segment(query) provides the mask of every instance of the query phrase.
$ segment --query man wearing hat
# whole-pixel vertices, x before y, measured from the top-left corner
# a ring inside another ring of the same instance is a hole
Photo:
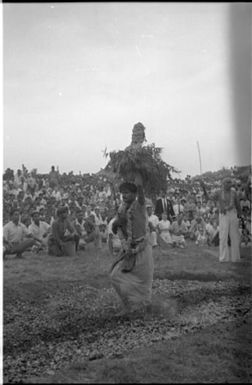
[[[151,304],[151,298],[153,274],[153,269],[152,248],[148,238],[148,223],[141,175],[137,174],[135,178],[135,183],[125,182],[120,185],[120,190],[123,199],[123,203],[120,207],[115,221],[114,221],[112,229],[114,233],[120,232],[122,243],[122,249],[121,258],[112,266],[111,275],[111,282],[122,302],[123,306],[122,314],[127,314],[135,311],[142,310],[146,311]]]

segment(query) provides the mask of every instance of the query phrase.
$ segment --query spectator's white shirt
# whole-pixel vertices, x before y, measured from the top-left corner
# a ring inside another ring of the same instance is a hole
[[[79,222],[77,218],[74,220],[74,224],[78,226],[80,226],[81,230],[81,235],[83,236],[87,234],[84,224],[85,224],[85,220],[83,219],[81,223]]]
[[[190,229],[191,225],[190,221],[188,220],[184,220],[185,226],[186,224],[188,231]]]
[[[98,215],[93,211],[91,211],[91,214],[93,214],[95,219],[95,225],[98,226],[105,223],[106,225],[106,222],[104,222],[101,215],[99,213]]]
[[[148,216],[148,222],[149,222],[156,228],[157,228],[159,221],[158,217],[154,214],[150,214],[152,215]]]
[[[23,242],[23,241],[30,233],[26,226],[20,222],[19,222],[17,226],[14,222],[10,221],[3,227],[3,239],[10,243],[18,243]]]
[[[214,229],[211,223],[207,223],[206,226],[206,233],[210,235],[213,235],[214,231]]]
[[[168,219],[166,220],[162,220],[164,219],[160,220],[158,224],[158,229],[159,227],[160,232],[164,232],[169,230],[171,226],[171,224],[169,220]]]
[[[114,246],[116,247],[120,245],[121,245],[121,241],[119,236],[118,234],[114,234],[112,230],[112,226],[114,221],[115,221],[116,218],[115,217],[111,219],[108,225],[107,230],[108,238],[109,240],[109,236],[112,235],[112,244],[114,248]]]
[[[24,202],[28,196],[29,197],[32,199],[32,202],[34,198],[33,197],[30,193],[25,193],[23,199]]]
[[[29,232],[34,236],[39,239],[42,240],[44,239],[43,235],[47,233],[50,228],[50,226],[47,222],[41,221],[39,222],[39,226],[38,226],[32,221],[28,228]]]
[[[110,197],[111,195],[111,189],[109,185],[107,188],[106,195],[106,197]]]
[[[113,230],[112,232],[112,228],[113,222],[114,222],[116,218],[114,218],[116,217],[112,218],[108,224],[108,236],[110,234],[114,235]]]
[[[60,191],[56,191],[54,189],[51,195],[58,201],[60,201],[62,198]]]
[[[215,229],[214,227],[211,223],[207,223],[206,225],[206,229],[207,235],[208,233],[211,237],[212,236],[218,231],[219,231],[219,227],[218,225]]]
[[[180,203],[181,204],[176,203],[173,205],[173,209],[176,217],[179,213],[180,212],[182,213],[184,210],[184,206]]]

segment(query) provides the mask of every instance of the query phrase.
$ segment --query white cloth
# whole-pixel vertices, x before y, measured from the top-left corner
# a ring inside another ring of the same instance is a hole
[[[39,239],[45,246],[47,243],[49,234],[48,231],[50,229],[50,225],[46,222],[44,221],[40,221],[38,226],[33,222],[29,225],[28,229],[31,234],[35,237]],[[43,236],[47,233],[47,234],[44,238]]]
[[[148,216],[148,221],[152,224],[154,228],[157,228],[159,221],[158,217],[154,214],[150,214],[152,215]]]
[[[110,235],[112,236],[112,246],[113,250],[120,250],[122,245],[121,246],[121,241],[119,236],[118,234],[114,234],[112,230],[112,225],[116,218],[112,218],[109,223],[107,228],[108,240]]]
[[[127,273],[122,272],[121,269],[122,262],[117,263],[111,273],[111,278],[112,284],[125,306],[130,306],[132,310],[137,309],[142,305],[147,305],[151,303],[152,286],[154,266],[153,262],[152,253],[152,247],[147,241],[146,243],[145,249],[136,255],[136,263],[132,271]]]
[[[152,225],[155,229],[155,231],[150,231],[149,237],[151,245],[153,246],[157,246],[157,235],[156,231],[159,221],[158,217],[154,214],[150,214],[152,215],[148,216],[148,222],[152,224]]]
[[[50,226],[47,222],[43,221],[40,221],[39,224],[39,226],[37,225],[33,222],[29,225],[28,229],[30,233],[41,240],[44,240],[43,235],[47,233],[50,228]]]
[[[160,220],[158,224],[158,228],[160,232],[160,237],[167,243],[172,243],[172,240],[171,235],[169,231],[171,225],[169,220]]]
[[[3,227],[3,238],[8,242],[12,244],[19,243],[25,240],[25,239],[30,233],[26,226],[24,224],[20,223],[19,222],[17,226],[14,222],[10,221]]]
[[[173,206],[173,208],[175,216],[179,215],[178,214],[183,212],[184,210],[184,206],[181,204],[175,203]]]
[[[235,262],[240,260],[240,242],[239,223],[237,215],[237,211],[235,209],[228,211],[227,210],[226,214],[219,214],[219,236],[220,240],[219,249],[219,261],[222,262],[229,262],[227,261]],[[231,241],[231,246],[229,251],[228,240],[228,233]]]

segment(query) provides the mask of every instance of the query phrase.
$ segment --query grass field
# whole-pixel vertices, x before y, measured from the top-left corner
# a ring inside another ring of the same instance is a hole
[[[92,245],[75,257],[52,257],[27,253],[24,259],[14,259],[10,255],[3,265],[4,283],[4,383],[142,383],[243,382],[250,383],[252,379],[251,282],[251,247],[241,248],[242,258],[240,263],[218,263],[218,248],[200,248],[191,243],[187,249],[172,249],[166,252],[156,249],[153,254],[155,266],[153,286],[153,317],[147,320],[139,319],[132,320],[115,317],[120,303],[111,286],[108,273],[112,260],[106,245],[99,252]]]

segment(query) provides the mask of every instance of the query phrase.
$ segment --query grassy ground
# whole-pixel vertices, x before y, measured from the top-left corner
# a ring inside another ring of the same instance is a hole
[[[192,244],[186,249],[173,249],[163,253],[158,249],[154,251],[155,270],[153,286],[153,299],[168,301],[168,312],[158,312],[147,322],[137,320],[132,322],[114,317],[118,306],[118,300],[110,284],[108,273],[112,260],[105,245],[100,252],[91,246],[78,256],[61,258],[28,254],[21,260],[9,257],[4,263],[4,382],[45,383],[100,383],[140,383],[157,382],[163,383],[186,382],[251,382],[251,321],[249,309],[251,276],[251,247],[242,248],[242,258],[240,263],[218,263],[218,248],[199,248]],[[175,314],[170,311],[172,307],[176,308]]]

